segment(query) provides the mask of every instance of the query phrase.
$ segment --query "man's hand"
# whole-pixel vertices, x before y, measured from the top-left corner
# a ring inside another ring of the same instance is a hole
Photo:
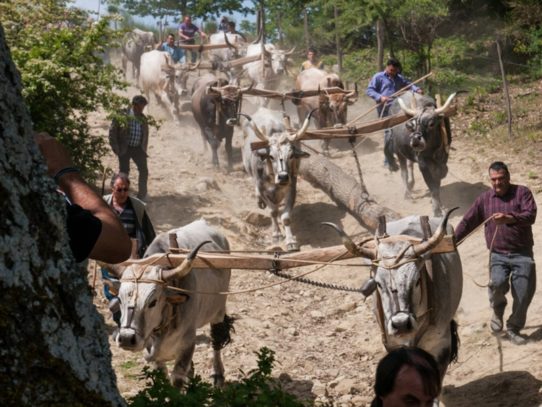
[[[384,103],[391,99],[389,96],[381,96],[380,99],[380,103]]]
[[[516,222],[516,220],[512,215],[501,213],[497,213],[492,216],[494,220],[497,225],[508,224],[512,224]]]
[[[48,174],[52,177],[62,169],[73,166],[73,163],[66,148],[54,138],[45,132],[37,133],[34,136],[35,141],[39,147],[46,161],[48,169]]]

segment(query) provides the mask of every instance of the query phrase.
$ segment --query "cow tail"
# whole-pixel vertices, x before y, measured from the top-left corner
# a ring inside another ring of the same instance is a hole
[[[231,342],[231,332],[235,332],[233,324],[236,319],[225,314],[223,321],[215,324],[211,324],[211,332],[212,346],[214,350],[220,350]]]
[[[456,321],[454,320],[453,319],[450,323],[451,340],[450,357],[450,363],[455,362],[457,362],[458,358],[459,344],[460,346],[460,339],[458,333],[458,325]]]

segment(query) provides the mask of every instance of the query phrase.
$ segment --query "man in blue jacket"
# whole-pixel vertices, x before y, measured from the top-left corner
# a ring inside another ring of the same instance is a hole
[[[401,75],[401,64],[396,58],[390,58],[387,62],[385,70],[374,75],[369,83],[366,94],[374,100],[378,104],[377,111],[380,118],[385,117],[389,115],[389,110],[394,98],[390,96],[412,83]],[[384,165],[392,171],[397,171],[399,168],[393,155],[392,146],[392,133],[389,129],[385,129],[385,141],[384,150],[385,158]],[[423,93],[422,89],[412,84],[410,89],[415,92],[419,93]]]

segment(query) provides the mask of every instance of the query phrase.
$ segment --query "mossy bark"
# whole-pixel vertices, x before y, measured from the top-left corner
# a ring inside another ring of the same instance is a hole
[[[32,136],[31,121],[21,95],[21,81],[6,45],[3,27],[0,27],[0,296],[0,406],[114,406],[125,405],[118,391],[104,323],[93,304],[85,269],[75,263],[69,249],[65,225],[65,210],[63,201],[56,192],[54,183],[46,174],[44,163]]]

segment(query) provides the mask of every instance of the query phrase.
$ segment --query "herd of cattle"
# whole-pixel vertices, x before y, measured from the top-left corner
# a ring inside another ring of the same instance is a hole
[[[297,91],[322,90],[320,95],[296,99],[300,128],[296,131],[283,113],[266,107],[266,100],[252,117],[242,113],[243,94],[262,95],[254,91],[260,89],[272,90],[278,83],[281,75],[288,72],[288,56],[293,50],[286,52],[262,41],[260,35],[256,43],[245,44],[241,36],[234,34],[212,34],[210,44],[225,44],[224,48],[210,50],[210,68],[220,71],[199,76],[188,93],[186,87],[189,71],[200,68],[201,61],[195,64],[174,64],[168,53],[147,49],[156,45],[149,34],[136,29],[126,36],[123,45],[123,66],[126,72],[126,60],[134,66],[133,74],[150,101],[151,91],[175,119],[179,117],[179,99],[190,92],[192,112],[201,130],[205,146],[211,145],[213,165],[219,166],[217,150],[224,138],[229,169],[232,165],[232,141],[234,126],[240,125],[244,136],[243,165],[254,182],[258,207],[271,210],[274,244],[282,238],[279,217],[283,227],[288,251],[300,250],[291,228],[291,213],[295,200],[297,175],[301,158],[308,156],[299,141],[309,127],[311,114],[317,128],[346,125],[347,107],[358,99],[357,90],[326,94],[325,88],[345,88],[338,75],[314,68],[301,72],[294,83]],[[451,134],[448,118],[454,94],[439,108],[432,98],[408,93],[394,104],[392,114],[401,110],[411,118],[393,129],[395,153],[398,157],[407,197],[413,186],[412,163],[417,162],[431,193],[435,218],[429,221],[435,232],[430,238],[421,226],[419,217],[415,216],[388,223],[386,230],[376,235],[370,246],[353,244],[341,230],[346,248],[355,255],[372,259],[374,266],[363,292],[366,296],[374,294],[376,313],[387,350],[402,345],[420,346],[433,354],[440,364],[442,377],[457,351],[457,336],[453,319],[461,296],[462,279],[461,264],[457,251],[431,253],[449,229],[447,222],[450,210],[443,217],[439,192],[441,179],[445,176]],[[121,325],[116,335],[116,343],[127,350],[144,351],[148,360],[165,370],[165,361],[175,360],[171,381],[180,386],[190,375],[197,328],[210,323],[214,354],[213,365],[216,383],[221,384],[225,376],[219,350],[230,341],[231,318],[225,314],[226,295],[207,295],[202,292],[228,292],[230,270],[202,269],[191,272],[191,259],[203,243],[208,251],[229,251],[227,239],[203,221],[197,221],[157,237],[144,256],[169,251],[168,234],[175,234],[178,247],[194,250],[184,263],[170,270],[156,265],[126,264],[110,268],[120,279],[119,297],[122,305]],[[241,77],[248,78],[249,86],[240,87]]]

